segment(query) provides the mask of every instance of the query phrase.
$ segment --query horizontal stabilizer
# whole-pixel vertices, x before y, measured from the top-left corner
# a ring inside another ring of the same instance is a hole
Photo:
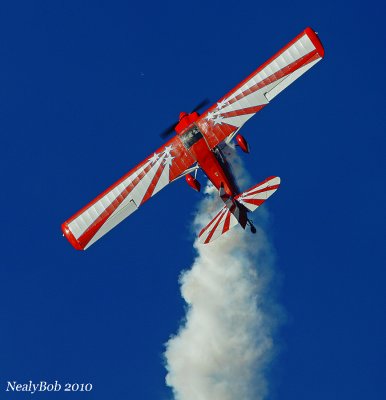
[[[252,212],[254,211],[277,190],[280,185],[280,177],[269,177],[262,182],[235,197],[236,200]]]
[[[256,185],[244,192],[238,195],[233,199],[225,194],[223,188],[220,187],[219,193],[225,205],[206,227],[202,229],[199,235],[200,242],[206,244],[211,242],[223,234],[227,232],[233,227],[239,224],[245,229],[248,222],[247,212],[253,212],[257,208],[277,190],[280,184],[280,177],[269,177],[262,182]]]

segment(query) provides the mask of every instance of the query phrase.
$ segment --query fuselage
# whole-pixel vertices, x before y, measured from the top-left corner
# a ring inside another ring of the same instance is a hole
[[[181,113],[179,122],[175,128],[179,138],[186,149],[197,162],[200,167],[208,178],[217,189],[220,189],[221,183],[223,186],[225,191],[228,195],[233,197],[239,192],[229,167],[225,160],[223,158],[219,149],[217,151],[218,155],[217,157],[216,151],[212,151],[209,147],[205,138],[195,123],[199,116],[196,111],[190,114]]]

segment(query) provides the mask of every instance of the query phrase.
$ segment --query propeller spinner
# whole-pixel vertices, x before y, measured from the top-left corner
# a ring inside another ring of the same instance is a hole
[[[181,112],[179,116],[179,121],[177,121],[164,130],[160,135],[161,138],[166,138],[173,133],[176,126],[182,118],[188,114],[184,112]],[[208,105],[211,101],[207,98],[206,98],[197,105],[195,106],[191,112],[191,113],[196,112]]]

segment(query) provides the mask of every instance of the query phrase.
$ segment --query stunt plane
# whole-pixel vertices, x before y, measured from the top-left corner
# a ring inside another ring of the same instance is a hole
[[[324,57],[324,49],[315,31],[308,27],[276,54],[202,114],[198,114],[199,109],[205,107],[207,102],[200,103],[191,113],[180,112],[179,121],[165,131],[163,135],[176,134],[156,151],[69,219],[62,224],[63,234],[76,249],[85,250],[140,207],[144,203],[167,185],[184,176],[187,184],[195,190],[200,192],[200,184],[196,178],[197,170],[201,169],[219,192],[220,197],[224,203],[223,207],[207,226],[202,229],[199,235],[200,241],[206,245],[239,224],[244,228],[249,226],[253,234],[256,230],[248,215],[255,210],[277,190],[280,184],[280,177],[268,177],[262,182],[241,193],[238,188],[222,149],[234,139],[243,152],[249,153],[249,146],[245,138],[238,133],[242,126],[256,113],[266,106],[271,100]]]

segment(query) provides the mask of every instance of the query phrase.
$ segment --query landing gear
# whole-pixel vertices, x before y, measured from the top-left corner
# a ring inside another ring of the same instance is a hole
[[[250,227],[250,229],[252,234],[256,234],[257,231],[253,223],[250,219],[248,219],[248,223]]]

